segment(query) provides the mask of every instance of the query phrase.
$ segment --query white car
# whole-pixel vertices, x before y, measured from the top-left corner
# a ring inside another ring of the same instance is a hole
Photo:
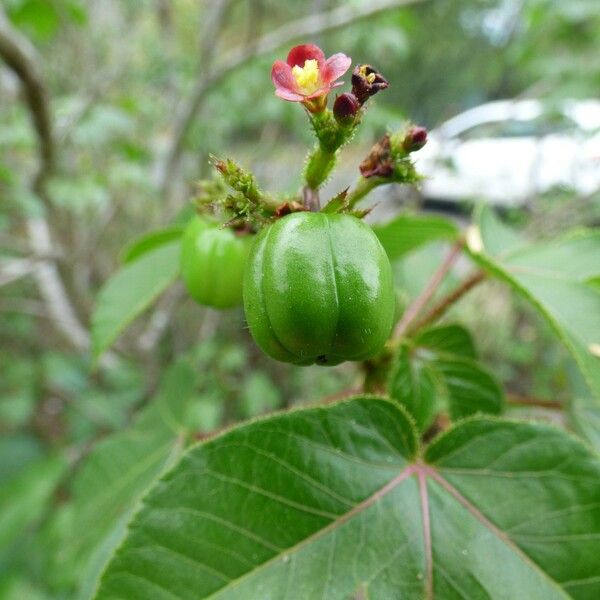
[[[466,111],[431,131],[427,145],[415,155],[419,171],[426,176],[421,190],[425,199],[443,201],[486,200],[497,205],[507,207],[524,205],[539,195],[558,186],[569,188],[579,195],[589,195],[600,189],[600,101],[566,101],[558,105],[549,105],[537,100],[514,100],[487,103]]]

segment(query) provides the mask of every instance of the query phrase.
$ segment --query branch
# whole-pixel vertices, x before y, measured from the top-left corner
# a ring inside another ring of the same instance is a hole
[[[23,258],[17,258],[13,259],[0,261],[0,287],[1,287],[28,275],[35,269],[35,261]]]
[[[415,330],[420,329],[440,319],[455,302],[467,293],[474,287],[484,280],[487,274],[481,270],[475,272],[467,278],[455,289],[442,298],[435,306],[414,325]]]
[[[461,239],[455,243],[442,263],[422,292],[408,307],[395,329],[394,338],[399,339],[406,333],[414,320],[431,299],[459,256],[464,246],[464,241]]]
[[[25,96],[27,105],[39,143],[39,164],[38,169],[31,182],[32,189],[44,206],[49,207],[50,203],[46,188],[47,179],[53,171],[55,158],[55,147],[50,116],[48,95],[38,67],[39,62],[34,49],[26,38],[13,28],[0,7],[0,56],[14,72],[21,82]],[[39,262],[33,272],[43,299],[56,327],[75,348],[86,351],[90,346],[87,330],[81,325],[70,301],[54,260],[48,259]],[[30,246],[35,255],[49,257],[55,255],[48,223],[43,216],[36,216],[28,219],[26,223]]]
[[[54,143],[52,131],[50,114],[48,108],[48,96],[37,65],[37,58],[35,50],[28,40],[12,27],[2,8],[0,8],[0,56],[21,81],[33,126],[39,141],[40,155],[39,171],[35,181],[36,186],[42,184],[44,178],[51,172],[54,162]]]
[[[326,12],[297,19],[261,37],[248,48],[244,45],[231,51],[219,65],[206,73],[205,77],[199,77],[188,101],[181,108],[175,118],[173,138],[164,156],[164,163],[159,167],[158,172],[164,174],[163,179],[158,181],[162,195],[167,195],[179,166],[186,135],[204,101],[206,95],[231,74],[257,57],[269,54],[299,39],[322,35],[375,16],[383,12],[425,1],[423,0],[372,0],[358,6],[344,5]]]
[[[72,306],[63,283],[55,261],[51,260],[39,261],[34,273],[41,295],[54,324],[75,348],[86,351],[91,346],[87,330],[82,326]],[[36,254],[49,255],[53,252],[50,230],[47,222],[42,216],[28,219],[26,225],[32,249]]]
[[[562,401],[541,399],[539,398],[521,395],[516,393],[507,392],[507,403],[511,405],[536,407],[554,410],[563,410],[563,405]]]

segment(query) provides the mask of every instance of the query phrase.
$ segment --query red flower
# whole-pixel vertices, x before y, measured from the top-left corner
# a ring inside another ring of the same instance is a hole
[[[285,100],[304,103],[311,112],[317,112],[324,109],[327,95],[332,88],[342,85],[342,82],[333,83],[347,71],[351,64],[351,59],[342,53],[337,53],[327,59],[320,48],[310,43],[292,48],[287,57],[287,63],[279,60],[273,64],[271,75],[275,88],[276,95]]]

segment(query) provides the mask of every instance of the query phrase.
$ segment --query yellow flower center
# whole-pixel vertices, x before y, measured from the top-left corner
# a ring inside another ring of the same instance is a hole
[[[359,71],[362,76],[365,77],[368,83],[371,84],[375,81],[376,77],[376,73],[371,73],[367,75],[366,69],[367,71],[367,69],[366,65],[364,65],[360,67]]]
[[[313,59],[306,60],[303,67],[297,65],[292,68],[292,73],[298,86],[300,92],[305,95],[310,95],[319,89],[320,85],[320,74],[317,60]]]

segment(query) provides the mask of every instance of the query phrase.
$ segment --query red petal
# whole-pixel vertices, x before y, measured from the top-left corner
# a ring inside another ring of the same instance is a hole
[[[304,98],[311,99],[316,98],[325,94],[329,93],[332,89],[343,85],[343,82],[339,82],[332,84],[328,84],[309,95]]]
[[[325,62],[325,56],[322,50],[318,46],[311,44],[304,44],[292,48],[288,54],[287,59],[287,64],[291,67],[298,66],[303,67],[306,60],[310,60],[312,59],[317,60],[319,68],[320,70],[322,68]]]
[[[338,53],[328,58],[323,68],[321,76],[324,83],[332,82],[340,77],[348,70],[351,65],[351,58],[342,53]]]
[[[328,94],[332,86],[328,84],[323,87],[320,88],[311,94],[306,96],[305,98],[309,100],[312,99],[317,98],[323,95]]]
[[[299,94],[284,88],[278,88],[274,91],[276,95],[284,100],[298,102],[303,101],[307,98]]]
[[[276,60],[272,66],[271,77],[277,91],[288,91],[286,92],[296,93],[296,81],[292,73],[291,66],[280,60]]]

